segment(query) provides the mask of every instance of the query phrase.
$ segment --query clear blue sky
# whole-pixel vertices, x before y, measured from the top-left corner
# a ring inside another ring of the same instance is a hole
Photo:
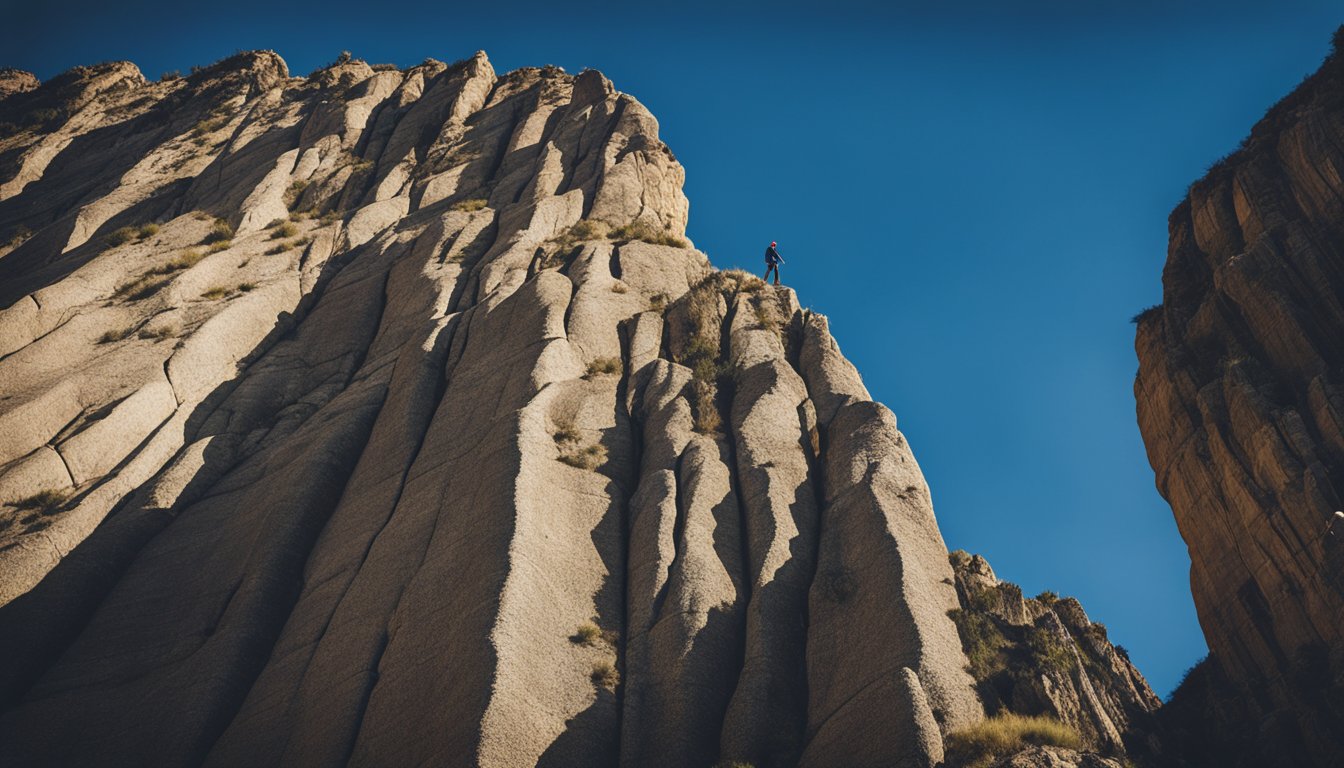
[[[58,3],[1,1],[0,62],[48,77],[74,64],[129,58],[149,76],[216,60],[238,49],[275,48],[296,73],[306,73],[347,49],[370,62],[416,63],[428,56],[450,61],[484,48],[498,70],[552,63],[570,70],[597,67],[659,116],[664,137],[686,168],[693,240],[721,267],[761,268],[759,254],[771,239],[780,241],[786,282],[797,288],[804,304],[831,316],[833,331],[876,397],[894,409],[926,472],[947,544],[986,555],[999,573],[1031,594],[1047,589],[1079,597],[1164,696],[1205,649],[1188,591],[1188,558],[1167,506],[1155,491],[1134,418],[1131,314],[1159,301],[1168,212],[1208,165],[1234,147],[1264,110],[1318,66],[1344,10],[1327,2],[1089,2],[823,3],[734,4],[475,3],[460,11],[451,3],[237,2],[197,8],[180,2]]]

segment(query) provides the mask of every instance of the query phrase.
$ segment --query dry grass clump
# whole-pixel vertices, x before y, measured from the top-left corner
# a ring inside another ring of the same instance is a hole
[[[147,298],[155,294],[171,281],[171,276],[166,273],[160,273],[157,268],[138,278],[125,282],[116,288],[113,295],[116,298],[132,301],[139,301]]]
[[[585,376],[585,378],[592,378],[599,375],[620,375],[623,371],[623,361],[618,357],[606,357],[595,359],[588,364]]]
[[[587,470],[593,470],[604,464],[607,458],[607,450],[605,446],[598,444],[577,448],[576,446],[563,448],[558,458],[562,462],[568,465]]]
[[[603,630],[595,622],[586,622],[577,628],[575,634],[570,637],[571,642],[580,645],[593,647],[603,644],[615,648],[619,638],[618,633],[610,630]]]
[[[234,230],[227,220],[218,217],[200,243],[208,245],[223,242],[231,241],[234,235]]]
[[[265,255],[274,255],[283,253],[291,250],[295,245],[291,242],[282,242],[265,251]]]
[[[667,293],[659,292],[652,295],[649,301],[650,309],[654,311],[663,312],[667,307],[669,298]]]
[[[204,257],[202,253],[195,249],[187,249],[177,256],[161,265],[151,269],[147,274],[154,275],[165,275],[188,269],[198,263]]]
[[[1082,744],[1081,736],[1075,729],[1057,720],[1042,716],[1025,716],[1012,713],[1005,713],[948,734],[945,741],[948,765],[964,768],[984,768],[996,760],[1032,746],[1055,746],[1077,750]]]
[[[210,253],[219,253],[232,247],[232,239],[226,239],[224,240],[219,240],[210,244],[208,251]]]
[[[165,324],[153,328],[147,327],[141,330],[138,335],[140,339],[153,340],[160,340],[175,337],[179,331],[177,327],[170,324]]]
[[[130,336],[135,331],[133,326],[110,329],[99,336],[97,340],[97,344],[105,344],[114,343],[122,340]]]
[[[292,237],[298,234],[298,227],[293,223],[286,221],[276,226],[269,238],[278,240]]]
[[[557,422],[555,429],[552,435],[557,444],[572,443],[577,443],[581,435],[572,420],[565,419]]]
[[[67,491],[52,489],[44,489],[29,496],[8,502],[9,506],[22,510],[37,510],[45,514],[50,512],[65,502],[69,495]]]
[[[211,300],[220,299],[230,295],[231,293],[230,289],[220,286],[215,286],[208,289],[201,294],[201,298]]]
[[[308,181],[296,180],[289,185],[284,194],[283,199],[287,209],[294,211],[303,193],[308,185]]]
[[[657,245],[680,247],[687,247],[687,242],[682,238],[665,229],[660,229],[644,220],[639,220],[610,231],[607,236],[612,240],[623,241],[637,240]]]
[[[628,286],[622,281],[617,280],[612,283],[611,292],[619,294],[626,294],[628,291]]]
[[[487,206],[488,200],[480,198],[473,198],[459,201],[452,205],[452,210],[466,212],[472,212],[481,210]]]
[[[142,241],[156,234],[160,231],[159,225],[152,223],[147,223],[136,227],[126,226],[118,229],[104,236],[103,241],[112,248],[134,241]]]
[[[319,222],[324,225],[328,225],[337,222],[342,218],[338,211],[333,210],[325,213],[319,218]]]
[[[191,133],[192,138],[199,138],[223,128],[227,123],[227,119],[221,116],[200,121],[194,127]]]
[[[594,662],[590,675],[591,680],[595,683],[609,690],[614,690],[620,684],[620,676],[618,671],[612,663],[605,660]]]
[[[580,220],[563,232],[549,240],[557,245],[560,252],[567,252],[580,243],[601,239],[607,236],[610,227],[605,223],[600,221]]]

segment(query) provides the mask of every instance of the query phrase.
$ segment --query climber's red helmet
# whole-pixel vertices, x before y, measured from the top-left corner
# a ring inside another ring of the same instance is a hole
[[[775,247],[777,246],[777,242],[773,241],[770,243],[770,247]]]

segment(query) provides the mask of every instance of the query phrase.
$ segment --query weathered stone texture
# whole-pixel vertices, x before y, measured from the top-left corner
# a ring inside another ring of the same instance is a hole
[[[1139,423],[1159,490],[1171,504],[1191,557],[1191,587],[1213,659],[1259,714],[1243,726],[1262,732],[1261,750],[1241,753],[1246,765],[1340,764],[1344,757],[1344,528],[1333,522],[1344,501],[1344,245],[1344,57],[1336,51],[1319,70],[1264,116],[1238,151],[1216,164],[1172,213],[1162,304],[1137,318],[1140,368],[1135,384]]]
[[[243,53],[180,79],[149,83],[125,62],[78,69],[42,84],[4,72],[0,120],[16,127],[0,140],[0,602],[0,764],[708,766],[721,758],[768,765],[935,765],[945,731],[983,716],[951,618],[957,595],[926,485],[891,411],[873,401],[819,316],[749,274],[716,272],[684,239],[683,173],[646,109],[594,71],[572,77],[553,67],[497,74],[484,55],[398,70],[345,60],[300,79],[273,52]]]

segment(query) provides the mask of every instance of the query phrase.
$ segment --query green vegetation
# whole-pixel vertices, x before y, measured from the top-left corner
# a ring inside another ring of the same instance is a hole
[[[687,241],[665,229],[661,229],[641,219],[608,232],[608,237],[613,240],[620,241],[640,240],[651,244],[687,248]]]
[[[594,663],[590,675],[591,680],[595,683],[609,690],[614,690],[619,685],[620,679],[619,673],[615,666],[609,661],[603,660]]]
[[[1005,713],[948,734],[945,741],[947,765],[962,768],[984,768],[998,759],[1032,746],[1053,746],[1076,749],[1082,745],[1082,739],[1076,730],[1052,718],[1041,716],[1024,716],[1011,713]]]
[[[202,244],[212,244],[220,242],[231,241],[234,235],[234,230],[227,220],[220,218],[216,218],[210,229],[201,241]]]
[[[456,211],[470,212],[479,211],[487,206],[487,200],[479,198],[472,198],[459,201],[452,205],[452,209]]]
[[[1077,661],[1070,643],[1045,627],[1032,627],[1027,632],[1027,642],[1034,664],[1038,669],[1054,671],[1062,674],[1074,669]]]
[[[272,231],[270,235],[271,239],[282,239],[292,237],[298,234],[298,227],[293,223],[286,221],[278,223]]]
[[[599,375],[620,375],[623,371],[623,361],[618,357],[596,358],[588,364],[585,378],[592,378]]]
[[[67,491],[51,489],[45,489],[28,496],[9,502],[10,506],[20,510],[36,510],[44,514],[50,514],[66,501],[69,495]]]
[[[250,292],[258,287],[257,284],[250,282],[243,282],[238,285],[236,289],[238,292],[245,293]]]
[[[1047,606],[1053,606],[1059,599],[1058,594],[1052,591],[1046,590],[1037,595],[1034,599],[1042,603]]]

